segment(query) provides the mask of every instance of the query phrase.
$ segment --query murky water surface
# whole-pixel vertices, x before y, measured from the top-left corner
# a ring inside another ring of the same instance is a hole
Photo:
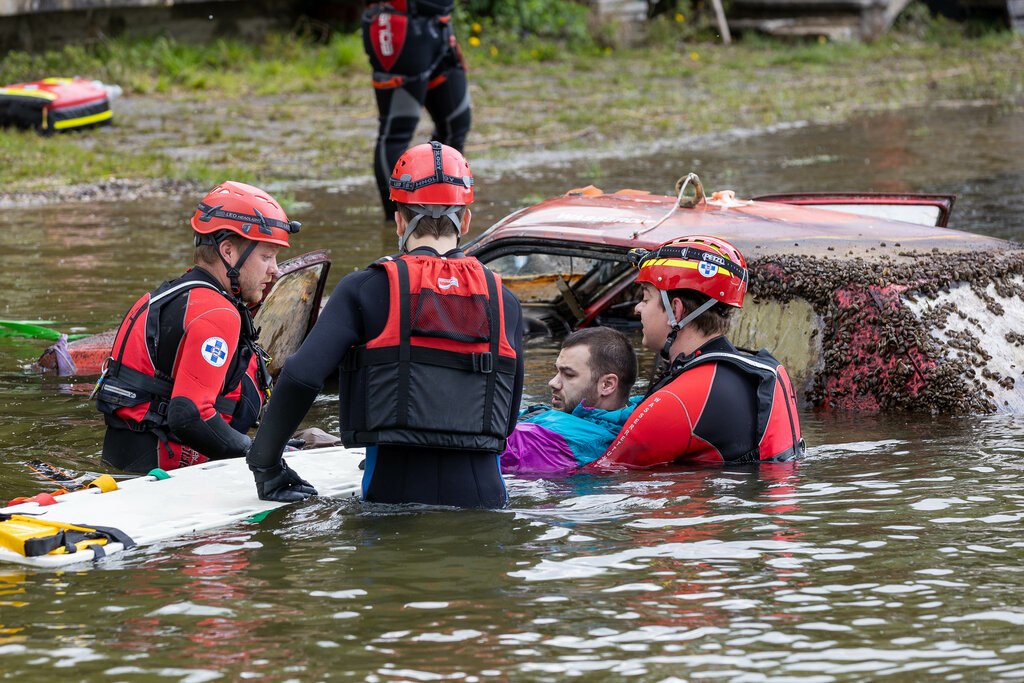
[[[512,506],[503,512],[394,509],[350,501],[316,500],[275,512],[265,520],[143,548],[93,566],[55,573],[0,567],[0,660],[4,677],[199,681],[266,676],[273,680],[539,680],[633,678],[641,680],[987,680],[1024,677],[1023,605],[1024,421],[1020,417],[842,416],[802,413],[809,454],[799,465],[750,472],[709,469],[545,480],[509,479]],[[740,196],[797,190],[901,190],[957,193],[953,227],[1024,240],[1024,118],[1021,111],[969,109],[878,116],[837,128],[796,127],[765,135],[692,142],[630,158],[584,156],[531,168],[494,162],[475,165],[479,181],[475,225],[479,229],[526,203],[584,184],[669,191],[678,176],[695,169],[710,189],[734,188]],[[0,257],[7,284],[0,318],[53,319],[63,331],[99,332],[113,325],[139,294],[186,267],[190,254],[186,218],[196,200],[32,207],[4,212]],[[36,457],[76,472],[98,472],[102,427],[87,398],[88,379],[40,377],[28,368],[47,342],[0,337],[0,500],[48,488],[23,462]],[[333,262],[332,281],[393,249],[394,237],[380,223],[372,187],[366,185],[296,193],[292,216],[305,222],[292,253],[329,246]],[[557,344],[540,340],[528,349],[528,401],[541,401]],[[331,396],[319,400],[307,421],[330,430],[338,425]]]

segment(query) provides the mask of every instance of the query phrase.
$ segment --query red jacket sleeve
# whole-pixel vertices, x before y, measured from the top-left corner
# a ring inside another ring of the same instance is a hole
[[[656,392],[637,407],[605,453],[586,468],[591,469],[613,469],[625,467],[648,467],[671,462],[687,451],[691,437],[692,426],[685,404],[671,391],[663,389]]]
[[[190,291],[184,324],[184,333],[178,352],[172,396],[189,398],[198,408],[201,419],[205,421],[215,414],[214,402],[223,390],[227,372],[238,343],[241,323],[239,313],[220,295],[205,288],[198,288]]]
[[[700,418],[714,374],[715,364],[708,364],[688,371],[651,395],[637,407],[605,453],[587,467],[591,469],[612,469],[626,467],[642,468],[671,463],[690,454],[698,454],[705,446],[704,442],[693,434],[694,427]]]

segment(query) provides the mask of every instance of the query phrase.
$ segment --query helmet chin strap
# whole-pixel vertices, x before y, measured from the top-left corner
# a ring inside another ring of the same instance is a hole
[[[677,322],[666,290],[659,290],[664,307],[667,313],[669,323],[672,328],[660,353],[661,357],[667,361],[671,361],[670,349],[675,340],[678,333],[688,324],[713,306],[718,302],[714,299],[710,298],[704,303],[686,316],[681,320]]]
[[[225,235],[219,239],[215,236],[208,236],[202,237],[198,235],[195,238],[196,247],[202,244],[209,244],[216,247],[217,254],[225,267],[226,271],[226,275],[229,280],[231,294],[240,299],[241,295],[240,280],[240,269],[257,245],[257,242],[253,240],[248,240],[248,245],[234,265],[230,264],[224,257],[219,248],[221,243],[229,236]]]
[[[405,244],[408,238],[413,234],[420,219],[426,216],[430,216],[435,219],[445,216],[451,220],[456,230],[457,241],[460,236],[461,226],[454,216],[464,206],[460,205],[452,205],[448,206],[440,205],[412,205],[407,205],[416,215],[409,221],[403,234],[398,237],[398,243],[399,253],[405,253]]]

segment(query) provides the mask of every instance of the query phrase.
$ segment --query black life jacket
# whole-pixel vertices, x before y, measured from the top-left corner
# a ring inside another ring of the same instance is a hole
[[[754,377],[757,384],[757,422],[754,448],[731,463],[784,462],[802,456],[805,451],[805,443],[801,436],[794,389],[787,372],[780,362],[765,349],[757,351],[733,347],[735,352],[720,350],[705,352],[693,357],[675,359],[669,369],[667,376],[652,389],[649,394],[667,384],[683,373],[697,366],[709,363],[727,363],[744,373]]]
[[[350,349],[340,365],[340,409],[342,442],[348,447],[381,444],[497,452],[503,451],[509,426],[517,363],[516,352],[507,339],[500,278],[471,257],[451,258],[405,254],[397,258],[390,257],[372,265],[387,271],[390,292],[388,321],[380,335],[361,346]]]
[[[154,431],[164,441],[168,439],[167,412],[173,388],[173,366],[184,331],[183,321],[188,292],[199,287],[209,288],[221,294],[230,301],[221,288],[209,281],[210,275],[194,267],[178,279],[164,283],[137,302],[121,324],[113,347],[93,394],[98,410],[104,413],[107,426],[139,432]],[[242,319],[240,339],[234,356],[230,359],[224,388],[214,404],[217,411],[231,417],[228,421],[236,430],[244,433],[256,422],[262,405],[252,405],[253,401],[229,399],[225,396],[232,392],[244,378],[253,354],[259,358],[259,392],[265,396],[269,385],[269,376],[264,361],[265,355],[257,344],[251,316],[244,305],[237,305]],[[143,405],[148,404],[144,415],[139,419],[132,419],[115,413],[118,409]],[[144,334],[146,354],[125,351],[132,336]]]

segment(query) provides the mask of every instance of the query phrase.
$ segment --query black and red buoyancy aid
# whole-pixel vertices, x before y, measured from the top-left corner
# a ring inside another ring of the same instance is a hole
[[[384,9],[412,16],[439,17],[446,17],[451,14],[455,6],[454,0],[366,0],[364,3],[367,9],[371,10],[378,9]]]
[[[427,0],[395,0],[390,2],[369,2],[362,18],[365,51],[375,59],[373,79],[375,87],[388,89],[428,78],[450,51],[454,50],[458,59],[462,60],[450,23],[450,16],[455,4],[449,0],[434,2]]]
[[[791,381],[783,365],[765,348],[755,352],[748,349],[737,348],[737,354],[726,351],[710,351],[685,360],[681,359],[670,366],[667,377],[650,391],[649,395],[683,373],[697,366],[713,362],[728,363],[739,370],[757,378],[757,411],[756,444],[753,449],[730,463],[781,462],[791,460],[802,455],[806,448],[801,435],[795,395]]]
[[[364,345],[350,349],[342,361],[340,396],[341,438],[346,447],[381,444],[501,452],[507,437],[518,357],[507,338],[500,278],[471,257],[450,258],[409,254],[380,261],[372,265],[386,270],[389,283],[389,315],[382,333]]]
[[[163,443],[167,441],[167,410],[173,389],[173,368],[178,348],[184,335],[183,312],[171,309],[177,306],[183,308],[189,291],[202,287],[223,294],[222,290],[210,281],[205,273],[198,269],[192,269],[180,278],[167,282],[140,299],[128,313],[117,332],[113,348],[94,393],[97,409],[104,413],[108,426],[140,432],[155,431]],[[259,411],[239,400],[227,398],[245,377],[253,355],[257,356],[261,371],[257,373],[260,394],[266,393],[266,376],[261,353],[256,345],[250,319],[246,325],[247,311],[239,311],[243,318],[238,348],[229,362],[224,389],[213,405],[228,423],[243,433],[255,422]]]

